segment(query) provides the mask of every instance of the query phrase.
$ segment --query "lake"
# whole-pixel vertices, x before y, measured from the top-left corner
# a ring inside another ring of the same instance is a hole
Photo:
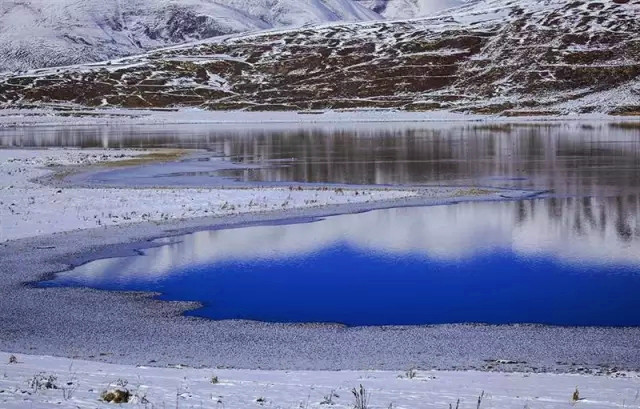
[[[204,150],[212,158],[221,158],[228,163],[225,170],[218,160],[204,161],[201,153],[197,159],[172,166],[148,166],[141,172],[114,170],[90,181],[136,185],[168,185],[193,186],[220,185],[219,176],[226,177],[229,181],[364,184],[421,184],[476,185],[544,190],[552,188],[557,195],[616,195],[640,192],[640,124],[566,122],[534,124],[470,123],[396,124],[323,124],[299,126],[282,124],[236,126],[224,125],[105,126],[89,127],[43,127],[0,129],[0,146],[147,148],[191,148]]]
[[[304,223],[268,225],[200,232],[159,240],[155,248],[142,250],[142,255],[97,260],[58,275],[43,286],[82,286],[110,290],[154,291],[162,293],[161,300],[201,301],[204,306],[188,314],[215,319],[243,319],[279,322],[333,322],[352,326],[367,325],[460,323],[533,323],[563,325],[640,326],[640,234],[637,197],[621,202],[615,199],[553,199],[518,202],[477,202],[446,206],[378,210],[360,214],[339,215]]]
[[[160,299],[199,301],[203,306],[186,314],[215,319],[243,319],[276,322],[330,322],[352,326],[371,325],[463,323],[534,323],[555,325],[640,326],[640,138],[640,126],[604,122],[576,123],[536,124],[409,124],[285,126],[278,125],[238,127],[209,125],[51,128],[0,130],[0,146],[144,147],[199,148],[199,154],[175,163],[103,171],[89,177],[94,184],[197,186],[238,184],[317,183],[400,185],[465,185],[549,190],[548,198],[516,202],[480,202],[443,206],[389,209],[317,219],[202,232],[156,240],[155,247],[142,250],[140,255],[97,260],[57,275],[42,285],[160,292]]]

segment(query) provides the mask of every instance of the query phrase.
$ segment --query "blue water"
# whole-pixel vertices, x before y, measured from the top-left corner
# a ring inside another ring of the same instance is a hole
[[[338,216],[307,224],[264,226],[193,234],[144,251],[145,255],[103,260],[60,274],[44,286],[86,286],[107,290],[158,291],[164,300],[200,301],[204,306],[187,314],[216,320],[244,319],[274,322],[333,322],[352,326],[402,324],[481,323],[499,324],[532,323],[559,325],[640,326],[640,262],[635,257],[636,236],[612,237],[602,233],[621,220],[613,214],[578,232],[565,223],[568,210],[549,212],[550,201],[535,201],[525,205],[514,203],[478,203],[449,207],[382,210],[359,215]],[[614,213],[622,211],[603,202],[598,205]],[[440,226],[429,226],[437,220],[452,230],[445,233]],[[511,212],[521,216],[520,220],[505,216]],[[531,241],[533,233],[540,237]]]

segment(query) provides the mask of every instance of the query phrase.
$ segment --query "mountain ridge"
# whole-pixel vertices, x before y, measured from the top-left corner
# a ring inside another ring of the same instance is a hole
[[[54,2],[47,0],[5,0],[0,5],[0,71],[12,71],[99,61],[140,53],[157,48],[231,33],[253,31],[284,26],[296,26],[334,21],[379,20],[379,15],[350,0],[126,0],[58,0]]]
[[[577,112],[640,113],[640,22],[635,18],[640,12],[640,0],[616,3],[550,0],[539,2],[527,0],[482,0],[434,17],[401,21],[383,21],[335,24],[233,36],[159,50],[109,63],[45,70],[0,78],[0,101],[6,106],[39,103],[70,103],[82,106],[143,108],[194,107],[210,109],[280,110],[390,108],[412,110],[441,109],[492,114]]]

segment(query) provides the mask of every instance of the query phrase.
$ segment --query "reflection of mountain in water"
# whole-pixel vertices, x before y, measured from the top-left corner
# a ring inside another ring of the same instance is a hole
[[[393,184],[398,183],[454,183],[553,189],[559,194],[579,194],[615,195],[640,191],[640,129],[606,124],[586,125],[577,123],[540,125],[470,124],[459,125],[442,123],[410,125],[310,125],[303,128],[276,124],[269,128],[247,126],[242,129],[219,126],[202,126],[63,128],[7,130],[0,132],[0,144],[16,146],[149,147],[182,147],[208,149],[226,155],[239,162],[263,164],[273,160],[278,166],[243,172],[231,172],[226,175],[254,181],[283,181]]]
[[[509,202],[480,202],[421,208],[404,208],[374,211],[362,214],[336,216],[312,223],[254,227],[215,231],[204,231],[160,242],[173,243],[145,251],[145,257],[138,256],[101,260],[78,267],[70,274],[86,283],[105,280],[124,281],[153,279],[182,270],[187,267],[230,261],[240,262],[261,259],[282,259],[319,252],[329,247],[342,244],[365,251],[397,256],[409,254],[421,255],[434,259],[450,260],[463,259],[486,252],[505,249],[514,251],[521,256],[548,256],[565,263],[578,264],[640,264],[640,200],[638,195],[630,195],[623,198],[575,198]]]

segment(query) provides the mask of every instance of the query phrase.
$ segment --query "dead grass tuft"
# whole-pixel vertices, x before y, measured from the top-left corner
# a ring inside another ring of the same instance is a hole
[[[129,159],[117,161],[108,161],[100,164],[100,166],[112,168],[122,167],[137,166],[149,163],[158,162],[167,162],[176,160],[184,156],[188,152],[185,150],[173,149],[171,150],[163,150],[151,151],[150,153]]]

